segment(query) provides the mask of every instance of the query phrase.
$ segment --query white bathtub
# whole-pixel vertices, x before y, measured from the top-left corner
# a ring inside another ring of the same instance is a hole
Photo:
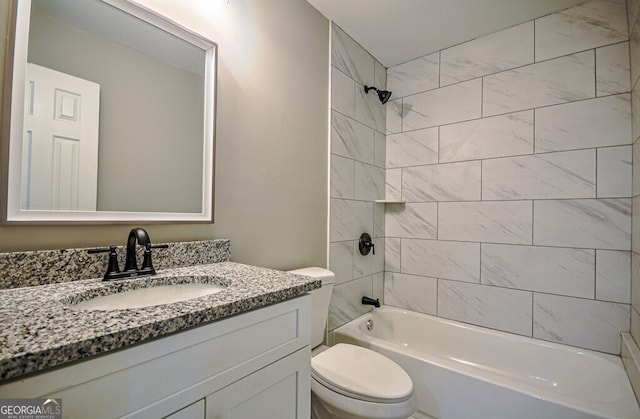
[[[418,400],[419,410],[414,417],[465,418],[640,418],[640,410],[619,357],[477,327],[409,311],[383,306],[335,330],[334,337],[335,342],[351,343],[370,348],[391,358],[404,368],[413,380]],[[371,320],[374,327],[369,331],[366,324]]]

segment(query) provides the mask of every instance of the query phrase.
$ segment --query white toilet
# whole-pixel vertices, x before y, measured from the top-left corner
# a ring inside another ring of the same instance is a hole
[[[417,402],[411,378],[401,367],[390,359],[374,351],[358,346],[340,343],[331,347],[321,346],[324,336],[330,299],[335,280],[335,274],[327,269],[313,267],[289,271],[293,273],[322,279],[322,288],[311,292],[312,304],[311,344],[313,348],[311,361],[312,419],[406,419],[417,410]]]

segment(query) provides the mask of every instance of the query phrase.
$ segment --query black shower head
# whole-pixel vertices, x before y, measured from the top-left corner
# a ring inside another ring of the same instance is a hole
[[[365,85],[364,88],[366,94],[370,91],[368,90],[374,90],[377,94],[382,104],[384,104],[388,101],[391,96],[392,92],[391,91],[383,90],[379,90],[378,88],[374,87],[369,87]]]

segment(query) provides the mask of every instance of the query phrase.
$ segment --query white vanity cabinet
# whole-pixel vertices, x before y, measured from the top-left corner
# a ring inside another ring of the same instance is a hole
[[[310,297],[307,295],[234,316],[168,336],[36,375],[0,386],[0,398],[22,398],[33,397],[62,398],[63,417],[76,418],[157,418],[168,417],[173,419],[196,418],[257,418],[268,419],[309,418],[310,411]]]

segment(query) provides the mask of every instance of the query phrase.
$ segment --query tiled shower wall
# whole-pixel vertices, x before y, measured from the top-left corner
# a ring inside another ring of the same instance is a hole
[[[629,330],[631,294],[631,197],[639,195],[637,183],[632,196],[631,96],[627,10],[625,0],[594,0],[388,69],[387,82],[394,99],[386,105],[386,198],[400,198],[407,203],[387,205],[385,220],[385,255],[384,303],[504,331],[616,354],[620,353],[620,332]],[[638,79],[638,64],[634,62],[633,81]],[[331,229],[348,229],[346,224]],[[357,199],[354,205],[366,205]]]
[[[329,267],[336,275],[336,285],[332,295],[329,313],[329,331],[359,316],[372,308],[361,304],[362,295],[382,299],[384,262],[384,205],[373,202],[384,197],[385,181],[385,109],[373,92],[365,94],[364,85],[382,88],[386,85],[386,69],[366,51],[338,27],[332,24],[331,73],[331,112],[330,235]],[[358,249],[358,239],[365,231],[373,237],[375,254],[361,256]]]
[[[623,348],[623,360],[637,396],[640,400],[640,350],[637,344],[640,340],[640,140],[640,0],[627,0],[630,42],[632,101],[632,128],[633,150],[633,195],[632,238],[632,285],[631,333],[634,340],[629,339],[625,336]]]

